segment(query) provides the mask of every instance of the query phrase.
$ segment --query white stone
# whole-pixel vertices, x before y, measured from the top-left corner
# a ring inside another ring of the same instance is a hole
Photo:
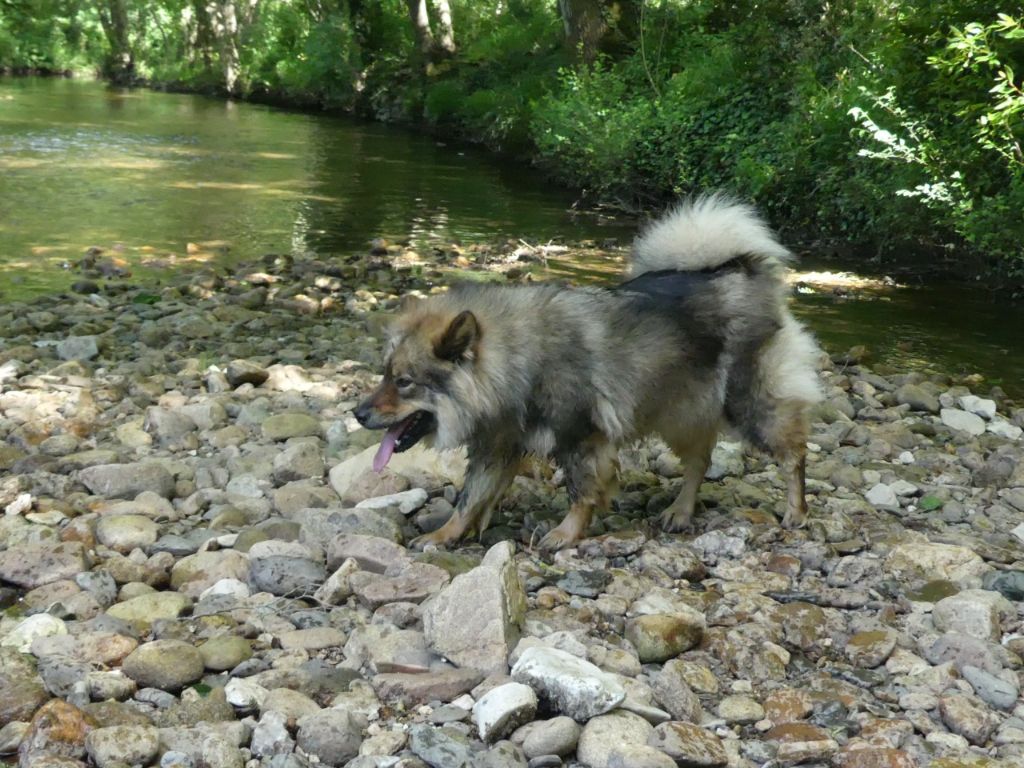
[[[604,672],[589,662],[558,649],[542,647],[534,647],[526,650],[512,669],[512,676],[514,680],[528,685],[558,713],[567,715],[580,722],[611,711],[625,699],[626,691],[615,675]]]
[[[225,489],[229,494],[233,494],[251,499],[260,498],[265,495],[265,491],[269,491],[271,487],[270,481],[258,477],[250,474],[242,474],[231,478],[228,482]]]
[[[613,755],[627,756],[627,760],[619,764],[635,765],[637,760],[628,760],[630,747],[646,747],[654,729],[646,720],[635,714],[619,710],[610,714],[593,718],[583,727],[577,748],[577,759],[589,768],[611,768]]]
[[[278,557],[316,560],[315,554],[307,547],[299,542],[271,539],[254,543],[250,548],[248,554],[250,561],[254,561],[272,557]]]
[[[948,752],[954,754],[964,753],[969,749],[970,745],[967,739],[958,734],[938,731],[934,731],[926,735],[925,739],[928,743],[940,748],[944,752]]]
[[[675,478],[680,477],[683,473],[683,466],[681,461],[670,451],[666,450],[657,457],[653,463],[653,470],[660,476],[666,478]]]
[[[1024,521],[1018,525],[1014,528],[1009,532],[1016,537],[1022,542],[1024,542]]]
[[[896,461],[900,464],[907,465],[913,464],[915,462],[915,458],[913,454],[909,451],[904,451],[899,454]]]
[[[1015,441],[1020,439],[1024,433],[1024,429],[1002,419],[994,419],[987,424],[987,431],[998,436]]]
[[[956,545],[924,542],[901,544],[893,548],[887,556],[883,567],[886,573],[895,578],[947,579],[962,587],[980,587],[982,575],[991,569],[980,556],[968,548]]]
[[[744,472],[744,450],[741,442],[719,441],[713,449],[711,463],[705,475],[706,479],[716,480],[726,476],[742,476]]]
[[[55,526],[59,525],[68,517],[56,509],[52,509],[45,512],[32,513],[34,512],[28,512],[24,515],[25,519],[31,522],[43,525]]]
[[[0,383],[11,379],[15,379],[22,374],[25,365],[20,361],[16,359],[12,359],[0,365]]]
[[[23,653],[29,653],[33,641],[37,638],[69,634],[64,621],[49,614],[41,613],[29,617],[16,624],[13,629],[0,640],[0,646],[11,647]]]
[[[919,656],[907,650],[897,647],[893,652],[885,663],[885,667],[888,672],[893,675],[914,675],[924,672],[930,668],[929,663]]]
[[[889,485],[890,489],[899,497],[915,496],[919,492],[919,488],[912,483],[903,479],[898,479]]]
[[[647,703],[627,693],[626,697],[620,705],[621,710],[639,715],[653,725],[655,725],[672,720],[672,715],[667,711]]]
[[[718,705],[718,715],[730,724],[751,724],[765,718],[765,709],[754,699],[746,695],[738,694],[724,697]]]
[[[899,503],[897,495],[890,486],[883,483],[878,483],[864,494],[867,501],[876,507],[883,509],[899,509]]]
[[[59,358],[63,360],[88,360],[97,356],[99,352],[95,336],[71,336],[62,340],[56,344],[56,351]]]
[[[29,493],[19,493],[16,498],[5,507],[5,514],[9,516],[14,516],[22,514],[31,509],[33,502],[33,496]]]
[[[1013,604],[1000,594],[991,590],[968,589],[939,601],[933,606],[932,617],[936,629],[942,632],[952,632],[966,635],[984,640],[999,642],[1002,636],[1001,623],[1016,618],[1016,611]]]
[[[953,429],[966,432],[971,435],[976,436],[983,434],[986,428],[985,423],[980,417],[974,414],[963,410],[948,408],[943,408],[940,413],[940,417],[943,424]]]
[[[1018,511],[1024,513],[1024,487],[1019,487],[1006,490],[1000,494],[1003,501]]]
[[[510,682],[496,687],[487,692],[472,708],[472,719],[482,740],[489,743],[502,738],[519,726],[532,720],[537,711],[538,701],[537,695],[531,687],[517,682]]]
[[[519,639],[527,607],[526,596],[514,560],[515,547],[508,542],[500,542],[487,551],[480,566],[457,576],[445,587],[423,605],[422,618],[425,638],[431,650],[461,667],[472,667],[487,674],[508,673],[508,655]]]
[[[26,736],[30,726],[28,722],[14,720],[0,728],[0,755],[8,756],[17,753],[19,746]]]
[[[225,687],[226,700],[233,706],[245,709],[261,708],[269,690],[247,678],[235,678],[229,679]]]
[[[353,594],[351,583],[351,576],[359,570],[359,563],[353,558],[346,558],[333,574],[329,576],[314,594],[314,598],[321,603],[329,605],[338,605],[342,603]]]
[[[159,534],[159,528],[156,522],[144,515],[132,514],[101,515],[95,526],[96,539],[105,546],[122,554],[126,554],[137,548],[143,549],[150,546],[156,542]]]
[[[157,755],[160,744],[159,734],[156,728],[150,726],[130,725],[117,725],[108,727],[95,728],[86,735],[85,744],[88,754],[99,768],[127,765],[147,765]]]
[[[522,638],[518,643],[509,656],[509,664],[513,666],[527,649],[533,647],[547,647],[556,648],[581,658],[586,658],[588,651],[587,646],[581,642],[575,635],[567,631],[559,631],[547,635],[541,638],[530,636]]]
[[[993,418],[996,413],[996,403],[990,399],[985,399],[972,395],[958,397],[958,403],[962,409],[979,416],[987,420]]]
[[[200,600],[213,596],[228,595],[240,599],[244,599],[250,597],[250,590],[247,584],[238,579],[232,578],[225,578],[218,581],[200,593]]]
[[[269,757],[276,754],[289,754],[295,749],[295,743],[289,734],[287,727],[288,718],[285,714],[274,711],[266,711],[262,715],[258,723],[253,730],[253,734],[250,746],[253,755],[260,757]]]
[[[401,514],[408,515],[420,509],[426,502],[428,498],[427,492],[420,488],[414,488],[409,490],[383,496],[366,499],[356,504],[356,509],[383,510],[396,506]]]
[[[421,478],[425,476],[432,476],[460,486],[465,473],[466,455],[464,450],[443,452],[436,452],[417,445],[407,451],[393,454],[387,468],[397,474],[411,478]],[[371,469],[378,446],[373,444],[361,452],[334,466],[329,473],[329,481],[331,486],[340,497],[344,497],[353,481]]]

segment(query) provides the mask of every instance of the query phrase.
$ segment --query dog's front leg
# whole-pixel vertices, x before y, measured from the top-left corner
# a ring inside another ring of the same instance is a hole
[[[571,503],[569,511],[559,525],[548,532],[537,545],[543,550],[557,550],[571,545],[584,536],[595,511],[603,512],[607,510],[615,490],[618,467],[617,452],[614,446],[601,436],[594,436],[573,450],[562,455],[559,462],[566,471],[566,483]]]
[[[444,546],[455,542],[471,530],[478,530],[490,517],[492,511],[516,475],[519,464],[515,461],[504,461],[496,457],[487,456],[470,460],[465,482],[452,515],[442,527],[435,531],[418,537],[411,542],[412,547],[422,549],[428,545]]]

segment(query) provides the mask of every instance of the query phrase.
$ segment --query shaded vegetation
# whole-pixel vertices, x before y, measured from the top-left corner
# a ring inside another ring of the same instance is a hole
[[[64,71],[96,68],[109,78],[357,111],[378,119],[415,123],[528,157],[562,183],[585,190],[591,201],[610,201],[629,208],[657,206],[674,197],[707,188],[725,188],[756,201],[791,238],[801,236],[881,257],[915,253],[1018,282],[1024,277],[1024,90],[1024,30],[1020,19],[992,0],[730,0],[431,0],[0,0],[0,68]]]

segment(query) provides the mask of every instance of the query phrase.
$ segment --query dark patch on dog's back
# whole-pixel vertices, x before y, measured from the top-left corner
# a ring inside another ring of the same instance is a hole
[[[747,440],[760,448],[767,448],[767,438],[760,429],[765,409],[772,406],[759,390],[758,364],[761,351],[781,326],[771,300],[755,301],[744,308],[743,326],[735,326],[736,316],[722,317],[715,282],[721,278],[739,273],[757,282],[760,278],[749,257],[741,256],[715,268],[697,271],[662,270],[645,273],[616,287],[614,291],[637,296],[637,306],[669,315],[691,343],[696,363],[711,366],[718,360],[724,349],[726,333],[725,322],[732,321],[729,349],[732,357],[726,384],[724,414],[728,422],[739,429]],[[769,295],[763,291],[754,289],[751,294],[759,297]]]
[[[750,256],[741,255],[715,267],[698,270],[662,270],[646,272],[611,289],[616,292],[627,291],[645,294],[656,300],[677,301],[691,297],[707,289],[710,282],[722,276],[739,272],[752,277],[754,272]]]
[[[655,314],[669,321],[681,331],[687,342],[689,362],[707,370],[715,367],[725,345],[723,324],[718,316],[718,303],[713,298],[712,282],[734,269],[720,269],[693,271],[665,270],[645,273],[612,289],[614,293],[618,294],[639,314]]]

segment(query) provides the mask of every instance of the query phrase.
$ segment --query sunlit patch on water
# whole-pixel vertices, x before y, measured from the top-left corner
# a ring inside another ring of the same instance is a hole
[[[6,157],[0,157],[0,168],[11,170],[22,170],[35,168],[46,164],[51,161],[40,158]]]
[[[810,294],[826,291],[839,295],[853,291],[879,293],[883,294],[904,287],[890,277],[872,277],[844,271],[804,271],[792,270],[787,276],[787,281],[801,294]]]
[[[539,174],[472,149],[439,146],[435,140],[380,126],[187,95],[113,89],[95,82],[0,78],[0,297],[3,302],[66,289],[83,274],[75,267],[91,248],[112,259],[141,283],[161,281],[169,270],[230,266],[275,252],[343,261],[368,252],[368,242],[379,236],[418,252],[429,270],[436,250],[461,252],[463,261],[448,258],[446,275],[511,282],[533,276],[577,284],[608,285],[618,281],[636,225],[604,212],[573,211],[573,196],[546,183]],[[1020,330],[1024,325],[1024,307],[993,296],[976,285],[947,284],[912,287],[869,274],[852,258],[835,267],[804,261],[804,271],[794,273],[794,309],[830,350],[843,351],[855,345],[867,346],[870,366],[961,373],[980,372],[1009,391],[1024,394],[1024,361]],[[502,258],[493,271],[476,269],[477,247]]]

